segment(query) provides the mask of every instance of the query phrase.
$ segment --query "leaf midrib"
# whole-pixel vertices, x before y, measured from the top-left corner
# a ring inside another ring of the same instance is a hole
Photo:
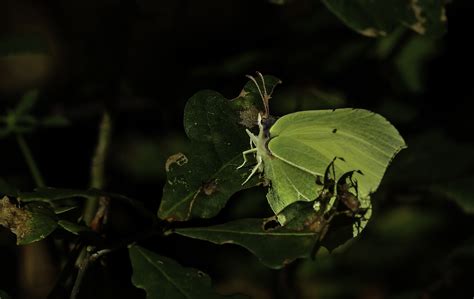
[[[165,271],[160,268],[160,267],[156,265],[156,263],[147,256],[139,247],[135,247],[140,254],[152,265],[172,284],[175,288],[187,298],[192,299],[183,289],[179,287],[179,285],[175,283],[171,277],[167,275]]]
[[[230,230],[210,229],[199,229],[200,232],[216,232],[225,233],[238,234],[245,235],[266,236],[288,236],[301,237],[312,236],[316,233],[311,233],[307,232],[303,233],[283,233],[281,232],[277,233],[255,232],[250,232],[234,230]],[[198,229],[180,229],[175,231],[179,234],[180,233],[182,233],[195,231]]]

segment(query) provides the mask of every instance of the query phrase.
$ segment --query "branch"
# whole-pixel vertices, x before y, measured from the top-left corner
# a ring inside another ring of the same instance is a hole
[[[109,114],[105,112],[102,119],[100,124],[99,131],[98,141],[92,161],[91,170],[91,179],[90,186],[91,188],[100,189],[104,189],[104,181],[105,163],[108,150],[110,142],[111,134],[111,119]],[[95,216],[98,209],[99,201],[99,197],[91,197],[86,201],[84,209],[84,219],[86,224],[90,225]]]
[[[37,187],[45,187],[45,184],[43,178],[35,161],[32,154],[30,149],[25,140],[22,134],[18,133],[19,134],[16,134],[18,144],[28,166],[32,176]]]

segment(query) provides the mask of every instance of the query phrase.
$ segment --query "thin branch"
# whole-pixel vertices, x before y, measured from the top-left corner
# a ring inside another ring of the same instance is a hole
[[[76,299],[79,293],[82,282],[89,266],[92,261],[91,259],[91,255],[90,250],[87,248],[81,252],[81,256],[83,253],[86,257],[80,258],[79,257],[80,263],[78,267],[78,273],[72,290],[71,293],[70,299]]]
[[[30,149],[25,140],[22,134],[18,133],[19,134],[16,134],[18,144],[28,166],[32,176],[37,187],[45,187],[45,184],[43,178],[35,161],[32,154]]]
[[[105,112],[101,121],[99,129],[99,133],[98,140],[94,155],[92,160],[91,171],[91,179],[90,186],[91,188],[102,189],[104,188],[105,181],[104,177],[105,167],[105,163],[108,150],[110,142],[111,132],[111,119],[108,113]],[[85,222],[89,225],[94,218],[98,208],[99,202],[99,197],[91,197],[86,201],[84,209],[84,218]]]

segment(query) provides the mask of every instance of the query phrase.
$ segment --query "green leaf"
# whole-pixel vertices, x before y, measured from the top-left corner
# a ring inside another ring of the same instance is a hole
[[[159,255],[139,246],[131,246],[129,250],[130,257],[133,270],[132,283],[137,287],[145,290],[149,299],[159,298],[166,299],[177,299],[186,298],[190,299],[194,298],[198,299],[203,298],[215,299],[228,297],[219,295],[212,290],[210,278],[204,273],[196,269],[183,267],[173,260]],[[233,296],[229,298],[243,298],[240,296]]]
[[[436,37],[442,35],[446,30],[445,25],[446,19],[443,1],[437,0],[332,0],[322,0],[325,5],[339,18],[348,26],[358,32],[364,35],[373,37],[386,35],[401,25],[408,27],[418,33]]]
[[[8,294],[1,290],[0,291],[0,299],[11,299],[11,298]]]
[[[40,54],[47,53],[49,48],[46,40],[37,34],[23,34],[21,35],[0,36],[0,56],[15,55],[28,53],[33,54]]]
[[[274,217],[263,219],[244,219],[230,222],[220,225],[207,227],[191,228],[179,228],[173,232],[187,237],[204,240],[217,244],[237,244],[247,249],[259,258],[262,263],[271,268],[278,269],[298,258],[306,258],[310,256],[311,250],[318,236],[319,230],[322,228],[317,225],[317,219],[314,214],[314,210],[310,207],[309,214],[307,209],[298,207],[299,216],[291,220],[284,226],[280,226]]]
[[[219,93],[212,91],[200,91],[190,98],[186,105],[184,115],[184,125],[186,133],[190,140],[190,152],[178,153],[169,157],[166,163],[167,181],[163,191],[163,197],[157,217],[171,221],[184,221],[194,217],[205,218],[213,217],[224,207],[231,195],[240,190],[254,186],[259,182],[255,179],[242,186],[242,183],[248,175],[249,169],[236,169],[243,161],[242,152],[248,145],[248,137],[245,132],[245,127],[249,128],[256,125],[256,118],[258,110],[256,105],[261,101],[255,88],[251,84],[247,83],[239,97],[233,100],[226,99]],[[267,89],[272,90],[279,80],[273,77],[267,76]]]
[[[0,200],[0,225],[1,225],[11,230],[17,237],[17,244],[22,245],[29,244],[41,240],[45,238],[57,228],[57,219],[54,213],[49,206],[43,203],[31,203],[22,208],[17,206],[8,199],[8,197],[5,197]]]
[[[72,222],[64,220],[59,220],[58,223],[58,225],[67,231],[73,233],[71,234],[79,235],[82,233],[88,233],[93,231],[88,227],[87,226]]]

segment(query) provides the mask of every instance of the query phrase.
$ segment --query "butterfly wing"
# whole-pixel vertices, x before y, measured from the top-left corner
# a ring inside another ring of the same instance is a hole
[[[270,139],[268,147],[273,157],[269,167],[273,173],[272,187],[277,195],[279,206],[288,205],[305,197],[295,197],[295,194],[309,195],[315,193],[317,189],[314,179],[317,175],[323,175],[327,166],[336,157],[340,157],[345,160],[335,164],[336,176],[340,176],[349,171],[356,170],[361,170],[364,175],[357,175],[360,197],[367,197],[377,189],[385,171],[390,162],[397,153],[406,146],[404,141],[397,131],[386,119],[379,115],[363,109],[338,109],[334,110],[301,111],[283,116],[270,128]],[[297,185],[298,179],[303,181]],[[292,175],[296,177],[286,178]],[[315,195],[310,199],[316,199]],[[291,188],[296,190],[290,192]],[[287,175],[282,174],[287,171]],[[312,181],[312,185],[308,182]]]
[[[319,192],[322,187],[315,183],[316,176],[310,174],[279,159],[268,157],[264,161],[264,173],[266,178],[270,180],[271,187],[267,196],[268,201],[273,211],[277,214],[290,204],[297,201],[310,201],[316,199]]]

